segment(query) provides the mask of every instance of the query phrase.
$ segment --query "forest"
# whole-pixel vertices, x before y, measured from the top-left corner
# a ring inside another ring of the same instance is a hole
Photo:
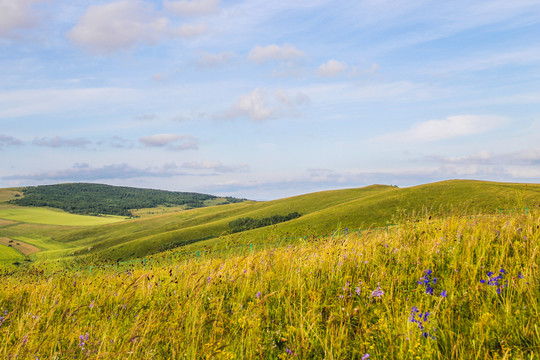
[[[229,225],[231,229],[232,233],[236,233],[253,229],[272,225],[280,223],[291,220],[297,218],[301,216],[301,214],[297,212],[294,212],[284,216],[282,215],[273,215],[273,216],[260,219],[255,219],[248,217],[239,218],[230,222]]]
[[[45,185],[21,188],[23,196],[10,201],[11,204],[22,206],[51,207],[60,209],[75,214],[96,215],[107,214],[105,215],[133,216],[130,210],[162,206],[186,206],[186,208],[194,208],[206,206],[204,201],[217,199],[217,196],[190,192],[177,192],[149,189],[113,186],[109,185],[84,183],[71,183],[69,184]],[[237,203],[245,200],[230,197],[226,197],[222,203]]]

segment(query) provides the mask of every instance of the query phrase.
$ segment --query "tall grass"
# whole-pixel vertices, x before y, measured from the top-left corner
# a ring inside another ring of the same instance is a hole
[[[409,221],[385,231],[354,233],[240,255],[197,259],[166,265],[131,269],[123,272],[97,271],[92,274],[65,271],[50,276],[36,271],[0,277],[0,357],[11,359],[210,359],[538,359],[540,355],[540,276],[538,256],[540,241],[540,213],[532,212],[527,214],[467,217],[453,216],[440,220],[425,218]]]

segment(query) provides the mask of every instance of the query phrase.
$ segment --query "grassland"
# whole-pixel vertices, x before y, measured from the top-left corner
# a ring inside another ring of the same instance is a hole
[[[91,226],[107,224],[118,222],[126,220],[126,217],[114,216],[90,216],[70,214],[60,210],[50,208],[32,207],[27,207],[8,205],[0,205],[0,219],[31,223],[52,225],[71,226]]]
[[[12,247],[9,246],[9,244],[4,244],[5,243],[0,243],[0,264],[5,263],[11,263],[21,261],[25,259],[25,257],[19,252]]]
[[[113,267],[93,270],[66,270],[55,273],[39,268],[0,277],[0,357],[7,359],[182,359],[367,359],[452,359],[537,359],[540,355],[540,271],[538,258],[540,247],[540,211],[532,210],[508,214],[467,216],[456,212],[441,219],[429,213],[401,218],[399,225],[385,230],[309,239],[303,243],[234,255],[226,254],[170,262],[138,264],[119,272]]]
[[[114,224],[61,233],[53,239],[75,249],[76,256],[86,258],[90,261],[110,259],[112,261],[139,258],[177,246],[183,249],[223,246],[234,243],[239,244],[267,241],[271,238],[282,237],[327,235],[338,229],[364,229],[392,224],[407,214],[417,214],[428,211],[435,217],[449,216],[456,209],[468,214],[496,214],[501,211],[512,211],[537,208],[540,204],[540,185],[494,183],[474,181],[447,181],[402,189],[390,186],[377,185],[355,189],[328,191],[265,202],[248,201],[240,203],[203,208],[160,215]],[[231,234],[230,222],[242,217],[260,219],[277,215],[283,216],[296,211],[303,215],[299,218],[269,227],[260,228],[236,234]]]

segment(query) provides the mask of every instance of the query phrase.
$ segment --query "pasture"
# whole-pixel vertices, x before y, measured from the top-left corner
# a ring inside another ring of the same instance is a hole
[[[0,245],[9,246],[10,246],[14,249],[19,252],[26,257],[30,255],[38,252],[42,250],[37,247],[32,245],[21,241],[8,238],[0,238]]]
[[[26,223],[30,223],[51,225],[72,226],[92,226],[108,224],[124,221],[125,217],[113,216],[91,216],[71,214],[57,209],[34,207],[27,207],[7,205],[0,205],[0,219]]]
[[[137,359],[256,359],[537,359],[540,354],[540,270],[538,257],[540,248],[540,212],[535,210],[524,213],[469,216],[453,215],[439,219],[428,214],[407,219],[388,229],[307,239],[301,243],[250,251],[243,254],[226,253],[168,261],[166,256],[132,264],[129,268],[101,267],[55,271],[37,267],[0,277],[1,296],[0,356],[4,358]]]
[[[8,243],[4,242],[0,238],[0,267],[2,263],[11,263],[24,260],[25,258],[23,255],[12,247],[10,247]]]

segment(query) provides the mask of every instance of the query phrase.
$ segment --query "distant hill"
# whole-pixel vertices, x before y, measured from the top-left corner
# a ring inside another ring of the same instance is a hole
[[[247,201],[242,203],[196,209],[69,232],[53,238],[57,241],[81,250],[76,255],[115,259],[135,258],[177,247],[221,246],[230,243],[264,242],[277,237],[327,235],[338,229],[364,229],[392,224],[424,216],[443,217],[453,214],[467,215],[474,214],[495,214],[499,212],[516,211],[523,212],[540,206],[540,184],[518,184],[460,180],[452,180],[406,188],[381,185],[374,185],[362,188],[319,192],[266,202]],[[296,212],[300,215],[280,223],[235,232],[235,224],[247,221],[264,222],[268,219],[284,217]]]
[[[47,185],[19,188],[23,195],[8,202],[20,206],[48,207],[57,208],[75,214],[96,215],[105,214],[109,215],[132,216],[131,209],[152,208],[159,206],[185,206],[186,209],[203,207],[214,203],[218,197],[211,195],[189,192],[177,192],[106,185],[86,183],[70,183],[66,184]],[[245,201],[241,199],[228,197],[221,199],[220,204],[229,204]]]

